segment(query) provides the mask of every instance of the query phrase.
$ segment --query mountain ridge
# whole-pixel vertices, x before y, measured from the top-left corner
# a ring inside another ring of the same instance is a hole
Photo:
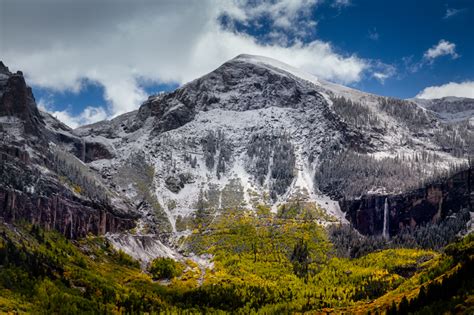
[[[239,55],[209,73],[170,92],[149,97],[138,110],[72,130],[44,112],[40,117],[49,136],[45,138],[58,150],[75,156],[94,177],[100,186],[114,196],[120,196],[121,212],[137,219],[136,234],[145,235],[173,233],[177,235],[189,233],[200,216],[212,217],[231,208],[244,210],[266,205],[276,212],[287,204],[297,203],[320,209],[329,216],[321,217],[320,223],[336,221],[347,222],[348,215],[340,210],[338,199],[359,198],[366,194],[399,194],[422,185],[427,180],[466,162],[472,151],[473,132],[468,120],[448,125],[431,110],[427,110],[415,101],[398,100],[366,93],[321,80],[292,67],[268,58],[249,55]],[[364,174],[372,174],[373,182],[366,182]]]
[[[73,155],[86,150],[86,143],[70,134],[70,129],[48,114],[40,113],[36,105],[31,89],[26,85],[22,72],[12,73],[3,65],[0,81],[0,141],[1,165],[0,202],[1,216],[5,222],[15,222],[23,220],[57,230],[71,238],[83,237],[90,233],[97,234],[133,228],[133,216],[124,213],[120,204],[108,198],[112,196],[80,160]],[[60,146],[69,146],[69,150],[58,149]]]

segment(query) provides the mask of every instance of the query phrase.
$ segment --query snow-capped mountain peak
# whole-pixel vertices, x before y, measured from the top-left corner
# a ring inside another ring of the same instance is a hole
[[[207,74],[171,92],[152,96],[136,111],[105,121],[71,130],[47,114],[38,112],[36,105],[20,74],[14,75],[5,70],[7,77],[1,93],[22,92],[21,107],[15,107],[10,98],[4,98],[0,111],[0,133],[16,137],[13,142],[23,141],[39,162],[38,169],[44,172],[44,155],[53,155],[55,163],[46,166],[61,179],[64,174],[83,184],[81,200],[98,200],[110,211],[111,225],[103,225],[97,231],[112,231],[131,224],[131,218],[138,217],[136,233],[142,236],[152,234],[155,244],[159,239],[188,234],[196,225],[209,223],[217,214],[232,210],[252,211],[256,209],[269,209],[284,217],[287,211],[309,211],[308,215],[322,222],[347,221],[339,206],[339,200],[357,199],[364,195],[384,195],[402,193],[465,162],[468,156],[473,154],[474,140],[472,126],[464,121],[445,122],[435,109],[419,102],[382,97],[321,80],[305,72],[270,58],[247,55],[240,55]],[[74,235],[86,232],[85,225],[78,224]],[[76,195],[75,188],[66,182],[60,184]],[[42,145],[35,144],[34,137],[40,137]],[[14,109],[25,108],[17,114]]]
[[[272,58],[262,56],[245,54],[241,54],[234,58],[230,62],[236,61],[249,63],[260,66],[265,67],[274,71],[277,71],[283,74],[286,73],[305,80],[310,82],[316,85],[320,85],[320,82],[317,77],[309,73],[287,64]]]
[[[327,214],[320,220],[345,220],[333,198],[347,197],[370,192],[399,192],[433,175],[436,171],[465,161],[463,157],[469,149],[469,136],[459,138],[456,154],[445,146],[453,144],[439,137],[447,132],[436,116],[422,109],[413,102],[380,97],[328,82],[273,59],[259,56],[239,55],[202,77],[188,83],[174,91],[151,97],[135,112],[104,122],[76,129],[74,134],[100,144],[109,151],[112,158],[90,161],[90,166],[98,171],[114,189],[128,196],[142,212],[142,230],[183,231],[191,227],[197,216],[207,216],[229,209],[253,209],[259,205],[265,205],[276,211],[286,204],[296,202],[306,204]],[[385,170],[393,175],[379,175],[385,179],[371,183],[360,183],[360,176],[348,183],[338,177],[339,171],[356,172],[367,172],[366,167]],[[405,161],[416,161],[416,171]]]

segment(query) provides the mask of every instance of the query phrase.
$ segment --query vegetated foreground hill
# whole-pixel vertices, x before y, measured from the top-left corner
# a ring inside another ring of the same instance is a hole
[[[463,280],[472,273],[472,236],[459,240],[472,230],[472,165],[468,164],[474,148],[471,100],[457,98],[455,107],[447,109],[442,100],[399,100],[372,95],[321,80],[272,59],[241,54],[214,71],[171,92],[152,96],[135,112],[73,130],[46,113],[40,112],[21,73],[14,74],[0,63],[0,255],[0,307],[1,311],[138,313],[145,312],[213,311],[278,313],[331,311],[338,312],[393,311],[472,310],[472,286]]]
[[[270,314],[307,313],[394,314],[418,313],[423,314],[443,313],[470,314],[474,308],[472,279],[473,273],[473,239],[471,235],[438,251],[410,248],[391,248],[363,254],[354,259],[337,253],[344,250],[342,244],[327,236],[325,229],[312,221],[286,220],[282,217],[259,217],[239,211],[222,216],[211,224],[214,233],[198,231],[185,241],[188,250],[214,255],[213,264],[204,269],[191,260],[177,262],[168,258],[157,258],[145,274],[140,268],[140,264],[125,253],[115,250],[105,237],[89,237],[76,241],[68,240],[56,232],[47,232],[34,225],[0,225],[0,312],[51,313],[81,314],[86,313],[220,313],[253,313]]]

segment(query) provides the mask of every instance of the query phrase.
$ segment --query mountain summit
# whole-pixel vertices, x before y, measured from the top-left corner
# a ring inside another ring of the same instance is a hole
[[[230,209],[248,210],[267,206],[274,212],[284,212],[296,205],[313,209],[321,223],[350,220],[365,233],[376,234],[382,232],[384,205],[387,196],[404,194],[452,172],[466,168],[467,157],[473,154],[474,144],[473,128],[470,116],[448,121],[436,111],[440,106],[425,102],[395,99],[373,95],[321,80],[312,75],[270,58],[240,54],[213,71],[171,92],[152,96],[137,110],[112,119],[71,130],[46,113],[39,112],[21,74],[12,74],[2,66],[0,114],[5,148],[19,142],[34,156],[56,156],[53,165],[46,165],[37,158],[33,164],[38,169],[46,168],[58,176],[68,178],[64,185],[76,196],[100,205],[112,214],[136,220],[138,235],[155,235],[161,239],[191,231],[198,222],[207,222],[218,214]],[[419,216],[396,207],[394,198],[391,212],[394,217],[388,229],[395,233],[401,227],[430,221],[434,214]],[[365,200],[366,196],[377,196],[377,207],[367,203],[355,209],[350,200]],[[115,231],[129,224],[119,223],[99,231]],[[441,207],[440,199],[430,199],[430,207]],[[40,137],[45,145],[36,146],[31,136]],[[78,181],[95,188],[79,189]],[[127,239],[116,244],[127,249]],[[466,193],[462,188],[456,193],[458,197]],[[10,99],[20,102],[14,106]],[[359,216],[347,211],[358,211]],[[31,190],[38,191],[34,184]]]
[[[377,96],[321,80],[307,73],[270,58],[248,55],[239,55],[208,74],[184,85],[172,92],[151,96],[137,111],[106,121],[73,130],[74,135],[102,144],[109,151],[112,158],[90,161],[89,166],[99,172],[106,182],[117,191],[125,194],[136,204],[143,215],[141,227],[150,230],[177,232],[189,229],[197,215],[211,216],[227,208],[251,209],[259,205],[268,205],[275,211],[286,204],[297,202],[320,208],[332,219],[346,221],[337,201],[341,198],[356,198],[368,193],[397,194],[419,187],[422,183],[464,163],[473,148],[472,126],[464,120],[448,125],[432,112],[414,102]]]

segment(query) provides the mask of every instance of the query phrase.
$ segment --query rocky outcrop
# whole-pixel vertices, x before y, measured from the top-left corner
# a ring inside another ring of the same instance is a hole
[[[189,174],[180,174],[176,175],[170,176],[166,178],[165,183],[166,187],[171,191],[175,193],[177,193],[188,183],[192,182],[192,176]]]
[[[87,163],[97,160],[102,159],[110,159],[114,157],[114,156],[111,150],[105,145],[101,143],[97,142],[85,142],[84,144],[85,148],[84,157],[83,161]]]
[[[0,216],[5,222],[14,223],[20,221],[25,221],[42,226],[47,229],[55,229],[67,237],[73,239],[84,237],[89,234],[99,235],[109,232],[116,232],[125,230],[134,227],[134,221],[130,218],[119,217],[111,213],[109,209],[102,205],[87,203],[82,203],[78,200],[69,199],[59,194],[55,194],[51,196],[45,196],[0,188]]]
[[[72,183],[66,184],[67,179],[56,176],[53,172],[44,173],[37,169],[36,164],[42,161],[33,160],[25,150],[18,146],[3,144],[0,148],[0,217],[3,221],[11,223],[23,221],[39,225],[47,229],[55,229],[69,238],[79,238],[91,234],[97,235],[126,230],[134,227],[134,219],[133,215],[119,212],[112,207],[110,203],[91,200],[71,190],[70,185],[79,190],[80,188]]]
[[[28,154],[26,151],[22,150],[17,146],[12,145],[8,146],[4,144],[0,145],[0,162],[7,161],[11,159],[11,158],[15,158],[24,163],[28,163],[30,159]]]
[[[384,208],[385,200],[387,200],[389,207],[389,235],[395,235],[403,228],[411,228],[431,222],[437,222],[449,215],[465,208],[472,209],[474,194],[474,170],[471,168],[460,172],[446,179],[429,184],[422,188],[398,195],[367,195],[359,199],[353,200],[340,200],[340,208],[346,213],[347,218],[360,233],[367,235],[378,235],[382,233],[384,217]]]
[[[48,114],[39,112],[31,90],[26,84],[21,71],[13,74],[0,61],[0,221],[11,223],[26,222],[37,224],[47,229],[55,229],[69,238],[79,238],[91,234],[97,235],[113,232],[123,231],[134,227],[136,216],[128,211],[126,202],[112,195],[84,164],[66,152],[71,153],[84,162],[113,157],[111,150],[105,145],[96,141],[87,141],[73,134],[71,129]]]
[[[26,133],[38,135],[40,131],[41,125],[45,125],[37,108],[31,88],[27,86],[22,73],[19,71],[13,75],[2,63],[0,66],[0,116],[11,116],[19,118],[24,122],[24,130]]]

